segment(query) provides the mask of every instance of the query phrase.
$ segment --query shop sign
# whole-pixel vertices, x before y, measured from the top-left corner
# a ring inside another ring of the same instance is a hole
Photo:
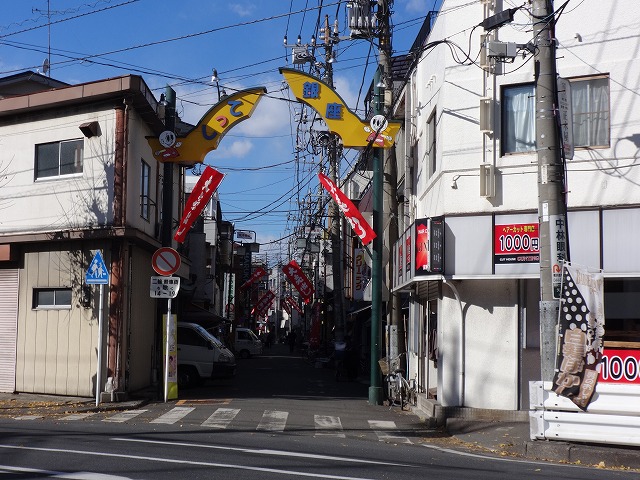
[[[353,298],[355,301],[364,300],[364,293],[367,285],[371,278],[371,269],[366,260],[366,254],[364,248],[354,249],[353,272],[354,277]]]
[[[598,381],[605,383],[633,384],[640,385],[640,350],[636,349],[615,349],[605,348],[600,366],[600,372]]]
[[[539,241],[539,227],[538,223],[529,223],[525,224],[516,224],[494,225],[494,264],[510,264],[533,263],[538,263],[540,258]]]

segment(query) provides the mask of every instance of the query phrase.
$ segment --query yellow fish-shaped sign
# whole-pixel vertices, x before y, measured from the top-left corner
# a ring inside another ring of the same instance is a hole
[[[222,138],[233,126],[250,117],[261,98],[267,91],[263,86],[250,89],[242,90],[224,98],[210,109],[201,119],[196,126],[183,137],[177,137],[171,132],[165,132],[159,137],[146,137],[152,150],[154,158],[160,162],[185,163],[203,163],[207,153],[217,148]]]
[[[383,115],[376,115],[368,122],[362,120],[348,108],[343,100],[329,85],[315,77],[295,69],[279,68],[280,72],[284,77],[296,98],[314,109],[323,119],[331,132],[340,136],[345,147],[366,147],[370,145],[376,148],[389,148],[394,145],[395,139],[401,125],[399,121],[388,121]]]

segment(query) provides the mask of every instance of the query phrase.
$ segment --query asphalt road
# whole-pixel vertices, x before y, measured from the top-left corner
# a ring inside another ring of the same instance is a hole
[[[137,410],[121,412],[57,413],[32,418],[0,418],[0,479],[63,478],[86,479],[245,479],[252,480],[320,478],[361,479],[436,479],[440,480],[489,479],[637,479],[637,473],[598,470],[483,456],[473,452],[453,449],[443,433],[424,428],[417,417],[407,412],[367,404],[368,385],[357,382],[336,382],[332,370],[317,368],[279,348],[267,352],[264,356],[241,361],[236,379],[209,381],[202,387],[181,392],[179,400],[166,403],[152,402]]]

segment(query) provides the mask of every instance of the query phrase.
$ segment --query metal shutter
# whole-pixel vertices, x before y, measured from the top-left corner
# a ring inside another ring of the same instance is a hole
[[[14,393],[15,389],[16,357],[17,327],[18,303],[18,269],[6,269],[0,271],[0,392]]]

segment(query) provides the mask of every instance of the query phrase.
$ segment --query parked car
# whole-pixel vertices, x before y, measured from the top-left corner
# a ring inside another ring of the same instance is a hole
[[[233,377],[236,372],[236,360],[234,354],[227,348],[213,335],[198,324],[185,322],[178,322],[177,327],[178,369],[178,388],[190,387],[198,384],[207,379],[221,377],[226,378]]]
[[[234,351],[242,358],[248,358],[253,355],[260,355],[263,351],[263,345],[260,339],[255,334],[253,331],[247,328],[236,328],[234,336]]]

